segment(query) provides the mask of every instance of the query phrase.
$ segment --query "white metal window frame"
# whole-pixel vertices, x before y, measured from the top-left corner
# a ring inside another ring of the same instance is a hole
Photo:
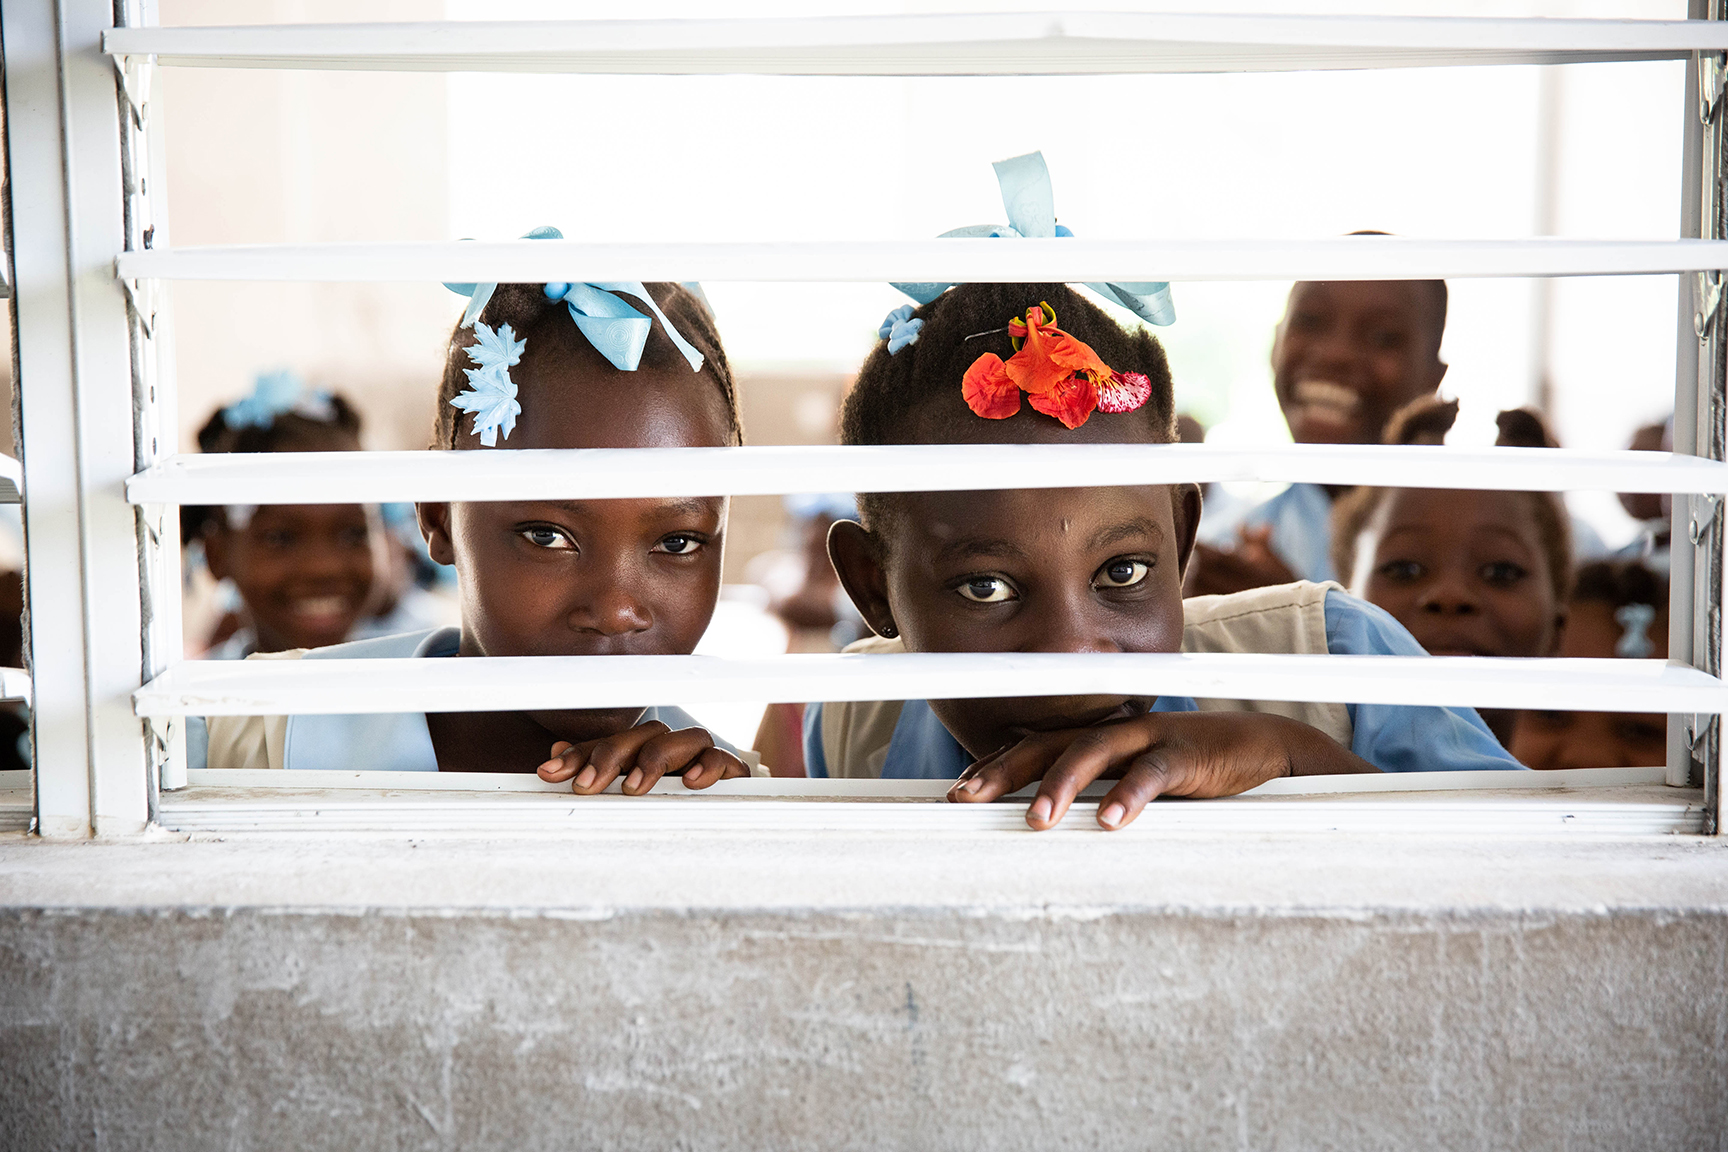
[[[975,696],[1108,689],[1252,698],[1669,712],[1668,767],[1475,779],[1475,773],[1274,783],[1227,802],[1155,805],[1134,829],[1444,831],[1618,835],[1718,830],[1718,717],[1728,699],[1721,653],[1724,340],[1718,320],[1728,246],[1714,189],[1722,170],[1722,87],[1728,24],[1695,0],[1690,21],[1039,14],[701,21],[154,27],[153,0],[13,0],[0,17],[6,84],[9,235],[22,435],[33,710],[35,828],[47,837],[139,833],[153,821],[190,831],[384,828],[411,832],[665,830],[702,827],[1023,829],[1014,808],[880,803],[884,794],[931,800],[940,791],[900,782],[746,781],[694,798],[672,785],[653,799],[573,798],[524,775],[186,772],[179,721],[184,715],[522,708],[524,701],[610,703],[937,697],[961,675]],[[957,75],[1223,71],[1656,60],[1688,61],[1683,237],[1672,241],[1431,241],[1371,237],[1299,242],[924,241],[666,245],[577,243],[339,244],[173,249],[158,207],[167,189],[148,84],[158,66],[685,74]],[[333,454],[317,459],[182,456],[162,449],[174,432],[171,280],[557,280],[577,265],[593,278],[851,280],[1385,279],[1682,273],[1674,454],[1303,446],[1249,452],[1212,446],[851,448]],[[164,530],[166,508],[183,503],[265,503],[963,489],[990,471],[1035,486],[1245,479],[1676,494],[1670,662],[1239,655],[1030,655],[788,656],[764,662],[678,656],[297,664],[187,663],[180,647],[178,534]],[[1655,791],[1701,775],[1704,793]]]

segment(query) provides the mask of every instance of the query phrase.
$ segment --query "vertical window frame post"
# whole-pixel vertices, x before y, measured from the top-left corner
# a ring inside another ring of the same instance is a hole
[[[130,695],[143,680],[139,521],[124,499],[125,480],[136,469],[133,377],[128,306],[112,262],[125,243],[120,116],[127,113],[113,65],[100,51],[101,34],[114,23],[114,7],[103,0],[19,0],[6,4],[0,23],[0,47],[4,54],[22,461],[26,493],[28,641],[34,685],[32,729],[37,831],[47,838],[137,834],[148,824],[151,792],[141,726],[130,706]]]

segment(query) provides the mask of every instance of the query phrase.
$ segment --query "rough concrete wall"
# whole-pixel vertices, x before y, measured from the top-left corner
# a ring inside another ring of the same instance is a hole
[[[1030,912],[642,912],[580,919],[535,914],[88,910],[0,912],[0,1144],[7,1148],[1027,1148],[1715,1148],[1728,1125],[1728,918],[1719,913],[1227,915],[1158,911],[1071,915]]]

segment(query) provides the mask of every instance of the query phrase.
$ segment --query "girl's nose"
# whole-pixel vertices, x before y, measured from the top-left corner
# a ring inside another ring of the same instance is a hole
[[[571,614],[570,623],[578,631],[591,631],[607,636],[617,636],[646,631],[652,626],[652,615],[644,604],[622,587],[613,586],[600,591],[576,607]]]
[[[1418,607],[1421,612],[1447,616],[1462,616],[1473,615],[1480,611],[1480,603],[1468,581],[1455,573],[1443,572],[1423,589],[1418,599]]]
[[[1123,651],[1121,645],[1099,616],[1077,605],[1051,605],[1038,615],[1036,630],[1021,650],[1033,652],[1074,653]]]

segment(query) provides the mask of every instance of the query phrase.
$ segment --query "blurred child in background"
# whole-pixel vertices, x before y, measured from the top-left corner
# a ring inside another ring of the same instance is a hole
[[[761,554],[752,560],[745,579],[762,587],[768,595],[768,610],[785,624],[789,635],[788,652],[836,652],[858,638],[863,630],[862,620],[842,588],[827,552],[828,529],[837,521],[857,518],[856,503],[850,493],[788,494],[783,503],[790,520],[789,535],[796,546]],[[803,747],[804,705],[800,703],[772,703],[766,706],[753,745],[776,776],[801,777],[806,775]]]
[[[200,550],[211,575],[232,589],[232,610],[210,637],[208,658],[239,659],[256,652],[322,647],[353,639],[410,630],[442,622],[441,606],[413,582],[413,559],[400,539],[386,528],[384,512],[374,504],[188,506],[183,512],[182,540]],[[306,388],[289,372],[260,376],[251,395],[214,412],[197,436],[203,452],[297,452],[361,450],[361,417],[342,396]]]
[[[1597,561],[1580,567],[1557,654],[1564,657],[1666,659],[1668,649],[1668,593],[1666,578],[1638,560]],[[1536,769],[1655,766],[1666,762],[1666,717],[1661,714],[1596,713],[1545,711],[1518,711],[1508,747],[1523,764]]]
[[[1440,358],[1449,294],[1443,280],[1297,283],[1291,289],[1285,313],[1276,330],[1271,357],[1275,394],[1296,444],[1379,444],[1393,414],[1413,401],[1434,396],[1448,368]],[[1297,482],[1263,504],[1245,506],[1217,500],[1203,520],[1186,578],[1187,595],[1222,594],[1300,579],[1323,581],[1348,576],[1333,569],[1329,523],[1333,500],[1347,490]]]
[[[1640,522],[1640,532],[1634,540],[1614,553],[1613,559],[1641,560],[1654,571],[1665,574],[1669,569],[1672,497],[1668,494],[1652,493],[1623,493],[1618,498],[1628,514]],[[1662,422],[1641,426],[1636,430],[1627,446],[1629,450],[1673,452],[1673,418],[1671,414]]]
[[[1387,610],[1433,655],[1552,656],[1559,641],[1572,575],[1570,528],[1559,494],[1534,492],[1358,488],[1339,499],[1332,513],[1333,560],[1354,593]],[[1458,402],[1426,399],[1410,405],[1391,419],[1386,441],[1395,444],[1441,444],[1456,419]],[[1538,416],[1524,409],[1499,413],[1500,446],[1553,447],[1555,442]],[[1511,737],[1512,713],[1482,709],[1481,715],[1503,744]]]

